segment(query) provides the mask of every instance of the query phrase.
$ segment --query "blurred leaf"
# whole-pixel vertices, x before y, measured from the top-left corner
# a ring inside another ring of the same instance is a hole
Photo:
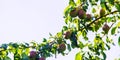
[[[82,57],[83,56],[79,53],[81,52],[78,52],[75,57],[75,60],[83,60]]]
[[[26,55],[28,54],[22,53],[22,60],[29,60],[29,57]]]
[[[113,17],[108,17],[107,20],[108,23],[112,21]]]
[[[53,36],[51,35],[53,34],[49,33],[50,36]]]
[[[6,50],[8,46],[7,44],[2,44],[2,46],[0,46]]]
[[[69,16],[68,15],[65,19],[65,23],[67,24],[72,21],[72,18]]]
[[[106,1],[104,0],[100,0],[101,3],[104,3]]]
[[[63,37],[62,36],[62,33],[60,32],[59,32],[55,35],[59,38]]]
[[[119,47],[120,45],[120,37],[119,35],[118,42]]]
[[[114,0],[108,0],[109,3],[113,5],[114,4]]]
[[[67,30],[68,30],[67,26],[63,26],[62,31],[63,29],[63,32]]]
[[[30,48],[26,48],[25,50],[25,54],[29,54],[30,50]]]
[[[77,31],[78,29],[79,31],[79,19],[74,19],[73,22],[75,23]]]
[[[116,29],[117,27],[113,27],[111,31],[112,36],[114,33],[115,35]]]
[[[45,38],[43,38],[43,42],[47,42],[47,39]],[[34,43],[33,43],[34,45],[36,44]]]
[[[96,9],[94,8],[92,8],[92,13],[95,13],[96,11]]]
[[[69,0],[69,5],[74,6],[76,5],[74,1],[75,0]]]
[[[103,56],[103,60],[106,60],[106,55],[103,51],[101,52]]]
[[[23,50],[18,48],[17,50],[19,55],[21,55],[23,51],[21,51]]]
[[[82,1],[78,0],[76,2],[77,5],[81,4],[81,2]]]
[[[84,44],[81,42],[79,42],[79,45],[81,49],[84,48]]]
[[[118,22],[117,27],[120,27],[120,22]]]
[[[108,49],[109,51],[110,49],[110,47],[107,43],[106,46]]]
[[[120,13],[120,4],[115,4],[115,6]]]
[[[78,37],[81,36],[82,32],[80,31],[78,31],[77,34]]]
[[[71,49],[70,44],[67,44],[69,52],[70,50],[71,52]]]
[[[11,60],[10,57],[6,56],[5,56],[3,60]]]
[[[72,32],[70,39],[72,48],[78,47],[77,38],[77,37],[75,32]]]
[[[67,17],[69,13],[70,9],[70,6],[68,6],[64,9],[64,13],[65,17]]]

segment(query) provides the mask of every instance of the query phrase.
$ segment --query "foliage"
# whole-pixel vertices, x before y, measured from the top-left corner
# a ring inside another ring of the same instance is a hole
[[[118,34],[120,26],[120,1],[118,0],[79,0],[73,1],[75,0],[69,0],[69,3],[67,7],[65,8],[64,13],[64,17],[66,25],[67,26],[63,26],[62,30],[59,32],[54,36],[51,33],[49,39],[44,38],[42,43],[38,43],[34,41],[33,41],[30,43],[14,43],[12,42],[8,44],[2,44],[0,47],[0,60],[11,60],[11,58],[7,55],[12,54],[13,54],[14,58],[14,60],[44,60],[48,57],[52,57],[53,55],[57,56],[57,54],[62,54],[63,56],[67,54],[72,50],[70,49],[78,48],[80,52],[77,53],[75,57],[75,60],[106,60],[107,55],[106,57],[105,51],[110,50],[112,44],[113,46],[114,44],[113,39],[110,37],[113,36],[116,34]],[[91,32],[95,34],[93,35],[94,39],[90,39],[87,34]],[[118,39],[118,43],[120,46],[120,36]],[[30,52],[34,50],[34,54]]]

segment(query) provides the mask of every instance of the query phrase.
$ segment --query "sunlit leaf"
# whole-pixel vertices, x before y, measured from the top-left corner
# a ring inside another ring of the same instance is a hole
[[[75,60],[83,60],[82,57],[83,56],[79,53],[81,52],[78,52],[75,57]]]
[[[81,4],[81,2],[82,1],[78,0],[76,2],[77,5]]]
[[[118,22],[117,26],[120,27],[120,22]]]
[[[70,6],[68,6],[64,9],[64,13],[65,17],[67,17],[69,13],[70,9]]]
[[[76,5],[74,1],[75,0],[69,0],[69,5],[74,6]]]

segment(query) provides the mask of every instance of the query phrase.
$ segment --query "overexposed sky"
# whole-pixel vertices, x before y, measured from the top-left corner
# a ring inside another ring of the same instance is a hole
[[[60,31],[61,31],[63,25],[65,25],[63,17],[63,12],[64,8],[68,5],[68,0],[0,0],[0,44],[4,43],[13,42],[29,42],[33,40],[36,41],[41,42],[43,37],[49,37],[49,32],[53,34],[53,35]],[[77,51],[78,50],[73,50],[69,55],[65,56],[58,55],[58,58],[56,59],[53,57],[51,57],[47,60],[74,60],[75,55]],[[119,47],[115,48],[113,48],[109,53],[108,51],[109,56],[108,60],[111,59],[113,60],[114,56],[117,56],[112,53],[113,52],[115,52],[120,51],[120,49],[116,49]]]
[[[64,24],[63,14],[63,10],[67,4],[67,1],[59,0],[61,1],[52,0],[48,1],[46,0],[0,0],[0,41],[2,42],[15,41],[19,42],[20,41],[25,41],[36,40],[36,41],[40,40],[44,37],[48,37],[49,33],[49,32],[53,34],[54,34],[59,31],[60,31],[62,27]]]

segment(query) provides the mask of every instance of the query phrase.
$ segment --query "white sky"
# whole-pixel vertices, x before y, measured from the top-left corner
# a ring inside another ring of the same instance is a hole
[[[13,42],[29,42],[33,40],[36,41],[41,42],[43,37],[49,37],[49,32],[53,34],[53,35],[59,31],[61,31],[63,25],[65,25],[63,17],[63,11],[66,6],[67,6],[68,0],[0,0],[0,44],[4,43]],[[48,60],[74,60],[75,55],[77,51],[78,50],[73,50],[69,55],[65,56],[58,55],[56,59],[54,57],[50,57]],[[113,60],[114,56],[118,55],[118,51],[120,51],[119,47],[117,45],[117,48],[110,49],[112,50],[108,52],[109,56],[108,54],[108,60]],[[114,52],[116,53],[113,53]]]

